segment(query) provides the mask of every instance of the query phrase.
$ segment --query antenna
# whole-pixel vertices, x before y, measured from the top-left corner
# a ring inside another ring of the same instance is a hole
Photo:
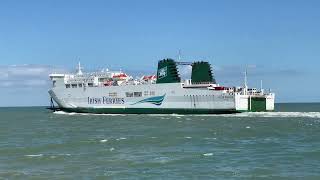
[[[180,62],[181,58],[181,50],[179,48],[178,55],[178,59]]]
[[[247,95],[247,88],[248,90],[247,81],[247,68],[246,67],[245,72],[244,76],[245,74],[244,79],[244,94]]]
[[[77,73],[78,75],[82,75],[83,73],[82,74],[82,69],[80,61],[78,62]]]

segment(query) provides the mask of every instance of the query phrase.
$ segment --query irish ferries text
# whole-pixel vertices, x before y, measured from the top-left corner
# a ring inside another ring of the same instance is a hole
[[[103,96],[104,97],[99,98],[93,97],[88,97],[88,104],[124,104],[125,100],[124,102],[124,98],[111,98]]]

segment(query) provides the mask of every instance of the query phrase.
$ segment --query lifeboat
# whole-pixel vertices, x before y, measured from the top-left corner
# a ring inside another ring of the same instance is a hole
[[[114,79],[119,79],[124,80],[128,78],[128,77],[129,76],[124,73],[118,73],[120,74],[116,74],[111,77]]]

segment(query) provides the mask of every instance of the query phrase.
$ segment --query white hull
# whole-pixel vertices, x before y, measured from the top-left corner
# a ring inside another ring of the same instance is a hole
[[[206,88],[183,88],[181,83],[168,83],[164,84],[156,84],[134,85],[120,86],[98,87],[67,88],[63,86],[56,87],[49,91],[50,95],[59,106],[60,108],[67,109],[74,109],[79,108],[83,109],[88,108],[100,108],[104,109],[111,108],[119,108],[121,109],[126,108],[167,109],[176,109],[195,110],[199,109],[206,110],[220,110],[233,111],[237,108],[235,106],[234,95],[220,91],[209,90]],[[141,97],[127,97],[125,94],[129,92],[141,92]],[[151,96],[150,92],[155,92]]]

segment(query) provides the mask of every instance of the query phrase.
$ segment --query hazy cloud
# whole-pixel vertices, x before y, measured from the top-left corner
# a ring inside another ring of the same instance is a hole
[[[68,71],[62,68],[58,68],[53,66],[47,65],[41,65],[26,64],[22,65],[18,65],[0,66],[0,88],[9,88],[13,87],[16,88],[41,87],[45,87],[49,85],[50,81],[48,77],[49,74],[54,72],[59,73],[63,73]],[[245,69],[247,69],[249,79],[277,78],[298,76],[304,74],[303,72],[295,69],[285,68],[273,69],[269,67],[265,67],[254,65],[241,66],[234,65],[232,66],[213,66],[214,75],[217,80],[220,84],[233,85],[237,85],[242,84]],[[180,76],[184,79],[191,77],[191,66],[179,66],[179,72]],[[134,70],[129,70],[125,71],[130,74],[128,75],[139,76],[147,74],[155,74],[155,72],[140,71]]]
[[[259,77],[264,76],[296,76],[303,75],[305,72],[290,68],[281,68],[275,69],[271,67],[266,67],[254,65],[242,66],[238,65],[240,66],[217,66],[213,68],[213,71],[218,74],[228,77],[237,76],[244,76],[244,72],[247,70],[248,75],[251,76]]]
[[[53,72],[61,72],[65,71],[64,69],[60,68],[56,68],[52,66],[46,65],[35,65],[26,64],[22,65],[16,65],[0,66],[0,87],[5,88],[12,88],[23,87],[25,88],[32,87],[47,86],[49,83],[49,79],[48,75]]]
[[[0,70],[0,80],[7,79],[9,75],[8,76],[8,72],[1,72]]]

